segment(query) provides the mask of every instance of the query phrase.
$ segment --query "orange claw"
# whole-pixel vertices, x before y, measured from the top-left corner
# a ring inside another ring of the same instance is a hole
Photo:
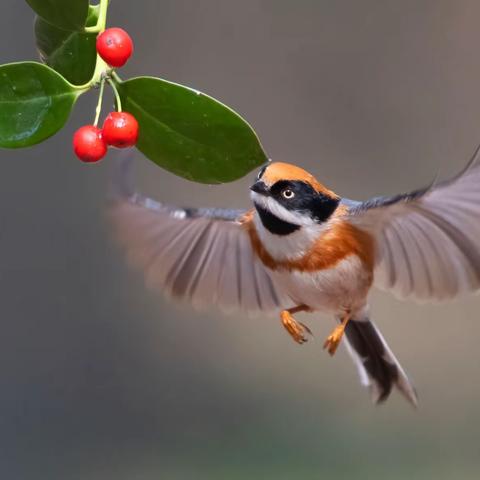
[[[284,327],[294,340],[296,342],[300,344],[305,343],[308,339],[305,334],[307,333],[312,335],[311,331],[307,326],[300,322],[294,319],[289,310],[283,310],[280,315],[282,323]],[[297,309],[294,311],[301,311]]]
[[[334,355],[343,337],[346,325],[347,325],[350,319],[350,315],[348,313],[342,321],[340,325],[337,325],[330,335],[327,338],[323,346],[324,349],[327,349],[328,353],[332,356]]]

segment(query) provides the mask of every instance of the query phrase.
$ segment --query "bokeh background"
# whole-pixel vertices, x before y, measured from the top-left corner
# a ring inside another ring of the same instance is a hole
[[[5,480],[302,479],[479,479],[480,470],[480,401],[479,298],[472,296],[438,307],[398,302],[386,293],[373,293],[373,316],[419,389],[420,407],[416,412],[396,394],[380,408],[371,405],[344,350],[331,360],[320,347],[333,322],[329,317],[305,316],[317,337],[302,347],[294,344],[275,320],[193,312],[188,306],[177,306],[145,290],[141,276],[129,270],[111,240],[104,216],[106,187],[114,154],[97,167],[87,167],[72,157],[71,136],[78,125],[92,121],[96,97],[91,94],[82,97],[65,131],[33,149],[0,152],[0,475]],[[220,99],[244,115],[256,128],[270,157],[305,166],[336,191],[357,199],[407,190],[427,183],[438,173],[447,176],[463,166],[480,140],[480,3],[474,0],[337,0],[201,0],[113,0],[108,23],[126,28],[135,40],[137,50],[122,75],[152,74],[192,86]],[[138,186],[157,198],[187,205],[248,207],[248,186],[254,174],[230,185],[212,187],[190,183],[164,172],[139,155],[137,163]],[[0,23],[0,62],[36,58],[32,29],[33,15],[24,1],[2,0]]]

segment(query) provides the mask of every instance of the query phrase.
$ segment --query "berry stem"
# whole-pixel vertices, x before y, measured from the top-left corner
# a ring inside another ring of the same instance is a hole
[[[76,89],[83,92],[95,86],[101,81],[103,77],[111,72],[111,67],[107,65],[103,59],[97,53],[96,58],[96,64],[94,72],[91,79],[83,85],[75,86]],[[86,27],[84,32],[94,33],[98,33],[105,30],[108,6],[109,4],[109,0],[100,0],[99,15],[96,25],[92,27]]]
[[[118,74],[115,70],[112,70],[111,74],[111,78],[117,83],[121,83],[122,81],[122,80]]]
[[[100,87],[99,96],[96,108],[96,112],[94,121],[93,126],[97,127],[102,107],[102,103],[104,90],[105,82],[105,77],[102,77],[100,84]]]
[[[105,30],[106,20],[109,0],[100,0],[99,14],[96,26],[89,27],[85,27],[85,32],[90,33],[98,33]]]
[[[116,110],[119,112],[123,111],[122,110],[122,106],[120,97],[117,89],[114,82],[111,78],[108,78],[108,82],[112,88],[114,92],[115,96],[116,104]]]

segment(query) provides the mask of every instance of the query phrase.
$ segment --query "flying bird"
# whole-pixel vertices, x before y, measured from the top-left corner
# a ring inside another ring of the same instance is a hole
[[[158,202],[135,192],[129,185],[128,165],[123,163],[117,175],[117,192],[110,211],[117,238],[125,248],[130,262],[144,272],[147,285],[200,308],[213,305],[225,311],[276,313],[285,329],[298,344],[306,342],[311,332],[306,325],[295,319],[295,314],[301,312],[327,312],[336,318],[337,325],[325,341],[324,347],[332,356],[342,340],[357,366],[362,383],[370,387],[372,399],[376,404],[386,400],[394,386],[414,405],[418,403],[414,387],[369,315],[369,292],[373,286],[392,292],[398,297],[421,301],[449,299],[462,293],[480,289],[480,183],[479,148],[466,168],[455,177],[406,194],[375,198],[362,202],[342,198],[300,167],[286,163],[272,162],[261,169],[249,192],[254,207],[248,211],[211,208],[181,208]]]

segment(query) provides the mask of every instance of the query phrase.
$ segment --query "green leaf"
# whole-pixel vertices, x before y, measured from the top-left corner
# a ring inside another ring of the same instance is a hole
[[[42,18],[54,26],[68,30],[83,30],[87,19],[89,3],[89,0],[26,0],[32,9]]]
[[[66,122],[76,100],[82,91],[75,88],[60,75],[47,66],[34,62],[9,63],[0,67],[0,147],[9,148],[18,148],[33,145],[42,141],[56,133]]]
[[[265,162],[267,158],[253,129],[237,113],[209,96],[183,86],[152,77],[139,77],[117,84],[124,110],[133,114],[138,121],[140,127],[137,148],[150,159],[162,167],[176,174],[191,180],[204,183],[223,183],[238,179]]]
[[[87,83],[92,77],[95,69],[96,61],[96,33],[86,33],[82,31],[60,29],[52,25],[37,15],[35,22],[35,28],[36,44],[43,62],[53,68],[73,84],[80,85]],[[98,5],[89,7],[89,14],[86,25],[95,25],[98,18]]]

